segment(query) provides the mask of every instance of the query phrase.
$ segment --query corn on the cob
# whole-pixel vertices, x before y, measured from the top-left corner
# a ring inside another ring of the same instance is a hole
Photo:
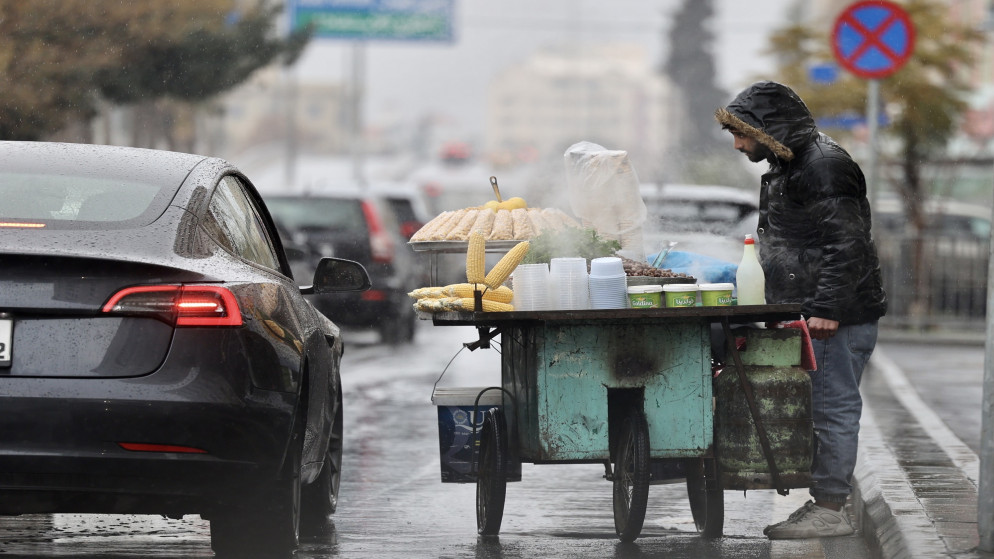
[[[444,240],[451,241],[466,241],[468,236],[480,210],[474,209],[467,209],[466,212],[460,220],[445,236]]]
[[[446,297],[444,298],[437,298],[419,299],[414,305],[414,309],[425,312],[468,311],[472,312],[475,311],[474,298]],[[510,304],[484,299],[482,301],[482,308],[483,312],[506,312],[513,311],[514,307]]]
[[[519,208],[511,210],[512,220],[512,238],[518,240],[526,240],[531,238],[535,235],[526,209]]]
[[[474,229],[470,234],[467,252],[466,263],[466,267],[467,281],[471,284],[483,283],[486,274],[485,265],[485,243],[486,241],[484,233],[478,229]],[[483,210],[488,212],[490,210]]]
[[[446,310],[442,302],[442,299],[432,298],[418,299],[414,304],[414,308],[419,311],[430,312],[439,312]]]
[[[540,235],[547,227],[546,223],[539,208],[528,208],[527,213],[534,235]]]
[[[423,226],[411,237],[410,241],[415,242],[427,241],[432,240],[433,232],[443,223],[450,218],[453,212],[451,211],[445,211],[428,222]]]
[[[513,238],[513,223],[510,210],[497,210],[490,234],[487,239],[490,240],[509,240]]]
[[[411,298],[416,300],[425,299],[435,299],[451,297],[468,298],[473,298],[474,284],[466,283],[461,283],[438,287],[424,287],[416,289],[408,293]],[[496,289],[487,288],[482,281],[477,287],[483,291],[482,299],[505,303],[509,303],[513,297],[513,293],[511,289],[506,286],[501,286]]]
[[[509,277],[511,273],[529,250],[530,245],[528,241],[522,241],[513,247],[509,252],[504,255],[485,277],[484,283],[488,286],[494,289],[498,287]]]
[[[489,208],[480,208],[477,218],[472,227],[471,230],[479,229],[485,236],[489,235],[492,230],[496,215],[496,211]]]
[[[449,232],[456,222],[460,220],[462,215],[459,209],[454,211],[444,212],[431,221],[425,226],[429,228],[426,235],[426,240],[431,241],[435,241],[444,240],[445,235]]]
[[[513,311],[514,307],[508,303],[502,303],[485,299],[482,299],[482,308],[483,312],[506,312]],[[475,311],[475,304],[473,298],[459,298],[455,303],[456,307],[452,310]]]

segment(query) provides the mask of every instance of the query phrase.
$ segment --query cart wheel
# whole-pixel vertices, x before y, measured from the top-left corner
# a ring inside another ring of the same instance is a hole
[[[613,498],[616,533],[623,542],[633,542],[640,534],[644,521],[647,503],[650,473],[649,441],[648,428],[644,415],[640,412],[632,412],[625,418],[614,455],[616,460],[613,478]]]
[[[478,533],[485,536],[496,535],[500,529],[505,501],[507,478],[507,435],[503,414],[499,408],[491,408],[486,414],[483,424],[480,439],[477,478],[476,504]]]
[[[700,459],[691,464],[687,480],[687,486],[691,512],[698,531],[702,537],[710,539],[721,537],[723,532],[724,508],[723,491],[718,482],[715,461],[711,459]]]

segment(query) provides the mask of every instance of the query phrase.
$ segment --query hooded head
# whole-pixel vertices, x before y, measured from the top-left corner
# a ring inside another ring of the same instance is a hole
[[[722,127],[735,130],[751,137],[769,149],[778,158],[784,161],[792,160],[796,150],[809,142],[817,132],[815,122],[809,110],[797,94],[787,86],[772,81],[756,82],[739,93],[731,103],[724,108],[716,109],[715,116]]]

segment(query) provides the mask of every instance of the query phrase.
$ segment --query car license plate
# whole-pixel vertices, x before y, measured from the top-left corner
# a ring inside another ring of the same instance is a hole
[[[11,367],[12,343],[12,320],[6,319],[0,319],[0,367]]]

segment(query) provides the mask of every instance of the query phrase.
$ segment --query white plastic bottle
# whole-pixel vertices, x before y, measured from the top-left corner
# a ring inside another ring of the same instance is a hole
[[[756,254],[755,242],[752,235],[745,235],[743,255],[736,272],[736,281],[737,305],[765,305],[765,276]]]

